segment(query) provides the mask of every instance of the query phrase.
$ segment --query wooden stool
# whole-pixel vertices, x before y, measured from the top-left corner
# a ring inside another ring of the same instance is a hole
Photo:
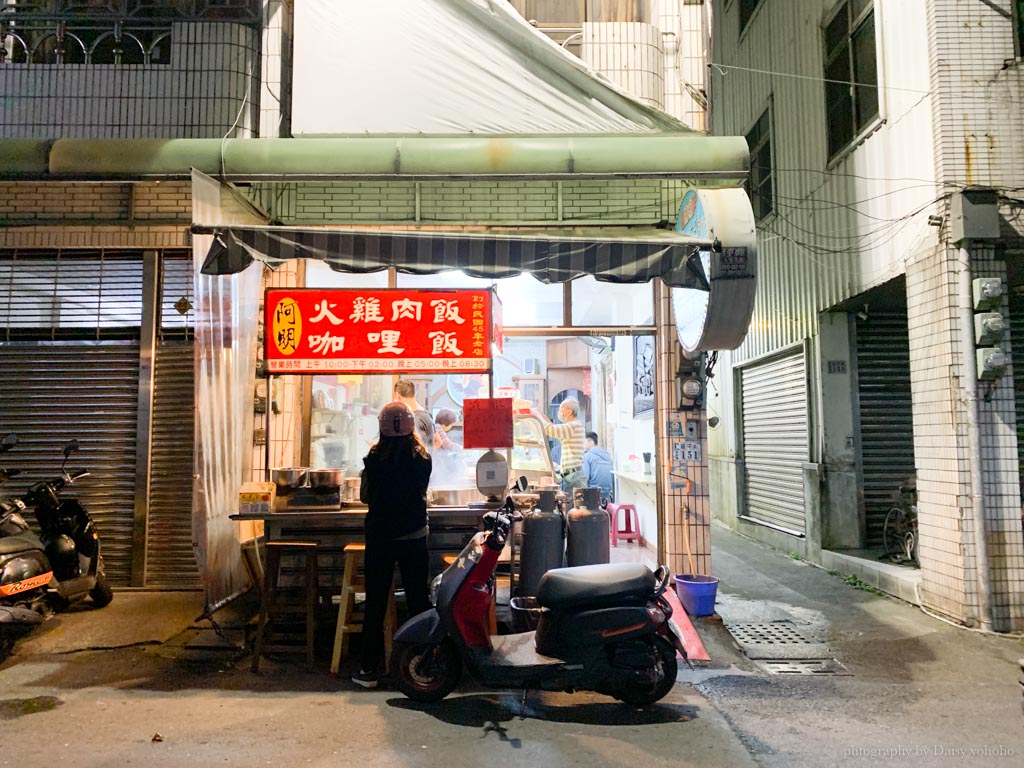
[[[363,570],[365,558],[365,543],[351,543],[344,547],[345,560],[341,593],[335,598],[339,606],[330,670],[331,674],[337,674],[341,659],[347,655],[350,634],[362,632],[365,609],[356,610],[356,594],[365,593],[365,580]],[[384,624],[385,670],[389,668],[394,633],[397,628],[397,615],[393,588],[389,595]]]
[[[609,503],[606,508],[610,518],[610,534],[612,546],[617,546],[619,537],[627,541],[635,541],[640,542],[641,537],[637,512],[635,505],[624,503]],[[623,517],[623,528],[619,528],[619,521],[620,511]]]
[[[300,541],[273,541],[266,543],[266,561],[261,598],[261,604],[252,665],[252,672],[258,672],[261,656],[264,651],[302,651],[304,646],[292,644],[265,644],[269,633],[273,637],[276,623],[284,616],[305,614],[305,648],[307,665],[312,668],[314,661],[314,645],[319,582],[317,555],[318,542]],[[297,555],[305,558],[305,568],[302,599],[297,600],[283,594],[280,585],[280,562],[282,554]]]

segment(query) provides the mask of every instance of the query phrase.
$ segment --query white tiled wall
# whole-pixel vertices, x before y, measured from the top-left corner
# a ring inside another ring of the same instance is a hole
[[[583,24],[582,59],[636,98],[660,109],[665,100],[664,60],[660,30],[650,25],[636,22],[587,22]]]

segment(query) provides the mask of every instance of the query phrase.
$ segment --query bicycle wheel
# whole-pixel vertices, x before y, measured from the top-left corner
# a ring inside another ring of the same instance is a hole
[[[889,510],[886,516],[883,529],[883,543],[886,556],[894,562],[901,562],[910,559],[907,550],[908,534],[910,534],[911,547],[915,536],[911,528],[906,510],[898,505]]]

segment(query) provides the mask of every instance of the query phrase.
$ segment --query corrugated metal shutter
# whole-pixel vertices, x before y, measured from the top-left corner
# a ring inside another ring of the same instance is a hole
[[[1022,288],[1017,287],[1009,294],[1009,314],[1011,353],[1011,360],[1013,369],[1016,415],[1016,427],[1018,443],[1018,458],[1020,475],[1024,476],[1024,295],[1016,292]]]
[[[808,461],[808,424],[805,362],[802,351],[742,370],[743,457],[746,473],[746,516],[756,522],[764,523],[798,535],[805,534],[805,519],[802,464]]]
[[[16,342],[0,345],[0,432],[18,432],[21,443],[3,458],[5,466],[19,468],[24,473],[10,482],[4,490],[21,492],[33,482],[57,475],[62,461],[61,448],[63,441],[78,438],[82,449],[72,456],[67,467],[88,469],[92,474],[76,483],[71,490],[92,514],[101,537],[107,573],[113,585],[128,585],[130,574],[135,479],[139,342],[68,342]]]
[[[914,452],[913,423],[907,316],[902,313],[881,313],[873,311],[867,319],[857,318],[856,335],[857,377],[858,381],[863,492],[866,523],[866,546],[879,546],[883,544],[884,519],[888,511],[899,498],[899,487],[913,481],[916,471]]]
[[[156,353],[152,438],[150,492],[146,578],[146,587],[197,587],[201,583],[192,545],[192,477],[193,473],[194,377],[193,344],[187,340],[160,343]]]

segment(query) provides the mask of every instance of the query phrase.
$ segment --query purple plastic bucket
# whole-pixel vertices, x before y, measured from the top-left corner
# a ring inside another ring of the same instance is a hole
[[[714,615],[714,611],[717,589],[719,581],[718,577],[687,574],[676,574],[675,578],[677,594],[682,605],[689,615],[698,617]]]

